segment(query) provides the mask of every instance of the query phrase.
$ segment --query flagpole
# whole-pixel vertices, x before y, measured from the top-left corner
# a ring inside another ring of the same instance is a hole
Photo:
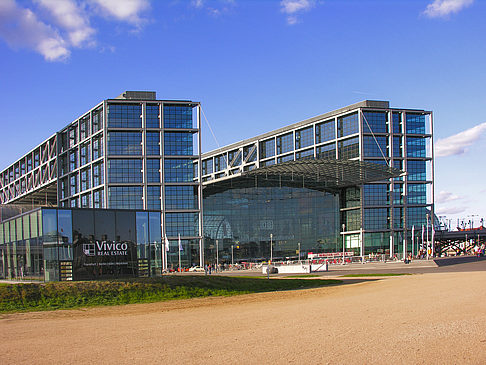
[[[164,243],[165,241],[164,248],[164,256],[165,266],[165,270],[168,270],[168,254],[167,254],[170,249],[169,245],[169,241],[166,234],[165,233],[165,238]]]
[[[179,248],[178,252],[179,266],[179,271],[182,272],[181,267],[181,247],[182,249],[181,243],[180,234],[178,234],[178,244]]]

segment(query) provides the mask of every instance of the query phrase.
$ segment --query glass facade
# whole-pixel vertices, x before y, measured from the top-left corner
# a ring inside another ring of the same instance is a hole
[[[381,165],[391,166],[407,173],[386,181],[367,184],[361,187],[347,188],[340,192],[340,224],[345,226],[345,240],[349,248],[360,247],[362,255],[381,252],[391,255],[402,252],[397,251],[402,245],[403,237],[408,237],[409,226],[424,222],[426,211],[430,214],[433,207],[430,197],[430,187],[433,183],[431,169],[432,164],[430,127],[431,112],[390,108],[388,102],[371,102],[365,101],[356,107],[325,114],[322,118],[316,117],[279,130],[272,136],[269,132],[259,139],[243,141],[227,151],[223,148],[203,156],[203,181],[207,184],[214,180],[261,167],[310,158],[327,159],[353,159]],[[221,166],[217,170],[212,169],[216,160],[220,160],[226,155],[232,163],[229,167]]]
[[[219,258],[222,263],[231,263],[231,252],[233,251],[233,262],[266,260],[270,259],[270,234],[273,234],[273,259],[296,258],[299,242],[304,256],[306,252],[332,252],[343,250],[339,238],[339,197],[333,194],[305,188],[287,187],[258,180],[259,187],[255,187],[255,182],[252,178],[245,186],[218,192],[206,192],[204,199],[204,220],[205,256],[211,263],[216,261],[216,246],[219,251]]]
[[[153,276],[162,275],[163,256],[161,212],[117,210],[75,209],[49,209],[41,208],[0,224],[0,275],[4,278],[15,279],[52,281],[105,279],[112,278]]]

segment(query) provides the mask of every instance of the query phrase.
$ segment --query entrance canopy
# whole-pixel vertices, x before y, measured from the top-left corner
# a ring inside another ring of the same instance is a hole
[[[248,186],[287,186],[302,187],[319,190],[335,191],[345,187],[356,186],[366,183],[385,180],[399,176],[403,174],[401,170],[383,165],[363,161],[351,160],[317,159],[309,159],[305,160],[291,161],[262,167],[235,175],[205,182],[203,184],[206,189],[215,190]]]

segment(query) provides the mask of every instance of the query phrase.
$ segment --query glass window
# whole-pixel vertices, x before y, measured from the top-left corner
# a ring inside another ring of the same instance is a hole
[[[393,157],[403,157],[402,150],[402,138],[400,137],[393,137]]]
[[[140,183],[143,181],[142,174],[142,159],[109,159],[108,162],[108,183]]]
[[[155,105],[147,104],[146,107],[146,127],[149,128],[160,128],[159,119],[159,105]]]
[[[402,113],[394,112],[392,113],[393,123],[393,133],[402,133],[401,114]]]
[[[354,113],[349,115],[338,118],[338,137],[343,137],[349,135],[354,134],[359,132],[358,119],[358,113]]]
[[[57,243],[57,213],[55,209],[42,209],[42,228],[44,240],[44,243]]]
[[[279,157],[277,159],[277,163],[280,163],[294,160],[294,155],[292,154],[290,154],[285,156]]]
[[[179,233],[182,236],[197,236],[198,228],[198,213],[166,213],[166,232],[168,236],[177,237]]]
[[[353,138],[341,141],[338,142],[338,153],[339,159],[349,159],[357,157],[359,157],[359,140],[358,136]]]
[[[364,229],[370,230],[389,229],[389,215],[388,213],[389,209],[385,208],[375,208],[371,209],[367,207],[364,211]]]
[[[204,175],[213,173],[213,161],[211,157],[210,159],[202,161],[202,174]]]
[[[316,143],[320,143],[332,140],[336,138],[335,133],[335,124],[334,120],[330,120],[316,125]]]
[[[372,137],[374,136],[363,136],[363,148],[365,157],[379,157],[388,156],[388,137],[380,136]]]
[[[105,204],[104,203],[104,189],[100,189],[93,192],[93,208],[104,208]]]
[[[80,135],[80,140],[84,140],[86,138],[90,135],[89,114],[80,119],[79,123]]]
[[[393,208],[393,228],[398,229],[404,228],[403,227],[403,208],[399,207],[400,208]]]
[[[388,184],[367,184],[363,186],[363,191],[364,205],[367,206],[380,205],[384,205],[388,204]]]
[[[72,214],[71,210],[64,210],[58,209],[58,233],[59,243],[72,244]]]
[[[147,189],[147,209],[152,210],[160,210],[161,208],[161,190],[160,186],[148,186]]]
[[[95,160],[103,156],[103,138],[101,135],[100,137],[96,137],[92,139],[92,146],[93,160]]]
[[[326,145],[317,147],[317,157],[321,159],[336,159],[336,143]]]
[[[108,187],[108,197],[109,207],[113,209],[143,209],[143,201],[142,203],[143,190],[141,186],[125,186],[121,187]]]
[[[296,152],[295,157],[296,160],[311,159],[315,158],[314,157],[314,151],[312,148],[304,151]]]
[[[146,135],[146,144],[147,142],[146,150],[147,155],[160,155],[160,133],[156,132],[147,132]]]
[[[219,155],[214,157],[214,161],[215,171],[216,172],[226,169],[227,165],[226,156],[224,153],[223,155]]]
[[[355,187],[345,188],[345,195],[344,193],[345,200],[345,204],[344,204],[346,208],[359,207],[361,202],[360,189],[361,188]]]
[[[248,163],[251,162],[255,162],[257,157],[257,149],[253,147],[256,147],[252,145],[250,146],[245,146],[243,149],[243,155],[244,161]]]
[[[164,174],[166,182],[192,182],[194,178],[193,164],[192,160],[184,159],[164,159]],[[208,172],[203,172],[204,175]],[[207,171],[207,164],[206,169]],[[204,168],[204,162],[203,165]]]
[[[108,128],[142,128],[142,122],[141,118],[142,112],[140,104],[108,104],[107,109]]]
[[[402,205],[403,203],[403,184],[399,184],[395,183],[394,185],[393,183],[393,204],[398,205]]]
[[[408,229],[415,225],[415,229],[423,225],[425,226],[426,224],[426,216],[428,213],[430,214],[429,210],[425,207],[408,207],[407,210],[407,223]]]
[[[426,161],[407,160],[407,164],[408,180],[411,181],[425,181],[426,179]]]
[[[408,184],[407,187],[408,199],[408,204],[425,204],[427,203],[426,194],[426,184]]]
[[[284,135],[278,136],[276,138],[277,154],[281,154],[289,152],[294,150],[293,141],[293,133],[289,133]]]
[[[90,168],[88,168],[83,170],[82,170],[80,174],[80,183],[81,191],[85,191],[91,188],[91,172]]]
[[[93,134],[102,129],[103,129],[103,108],[101,107],[92,112],[92,132]]]
[[[275,139],[273,138],[268,140],[260,142],[260,159],[263,159],[269,157],[275,156]]]
[[[191,186],[166,186],[165,191],[165,197],[166,201],[165,205],[166,209],[197,209],[197,187]]]
[[[104,175],[103,162],[99,162],[101,163],[93,164],[93,187],[95,187],[103,184],[104,182]]]
[[[157,183],[161,181],[160,176],[160,160],[158,159],[147,159],[147,182],[152,183]]]
[[[228,154],[228,161],[230,165],[230,166],[234,167],[235,166],[240,166],[242,161],[242,154],[240,150],[233,150],[235,151],[230,151]]]
[[[426,157],[426,142],[425,138],[419,137],[407,137],[407,156],[410,157]]]
[[[82,145],[81,144],[80,151],[80,166],[82,166],[90,162],[91,153],[90,150],[90,146],[89,142]]]
[[[193,126],[192,106],[186,105],[170,105],[166,104],[164,107],[164,128],[192,128]]]
[[[193,155],[193,137],[191,133],[175,132],[164,132],[164,151],[166,155],[173,155],[175,156],[182,155],[186,156]]]
[[[142,155],[142,134],[138,132],[109,132],[108,134],[107,141],[108,155]]]
[[[363,114],[363,133],[387,133],[388,131],[387,116],[387,112],[373,112],[365,111]]]
[[[414,134],[425,134],[425,115],[421,114],[406,113],[406,129],[407,133]]]
[[[349,231],[359,230],[361,227],[361,214],[359,209],[354,209],[356,210],[348,210],[343,212],[344,215],[345,227],[346,230]]]

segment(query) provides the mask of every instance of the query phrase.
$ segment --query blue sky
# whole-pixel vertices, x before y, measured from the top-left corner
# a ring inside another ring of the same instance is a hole
[[[4,168],[39,143],[103,99],[115,97],[125,90],[155,90],[159,99],[188,99],[200,101],[220,145],[228,144],[365,99],[389,100],[393,107],[420,108],[434,111],[436,150],[436,212],[451,218],[473,218],[477,227],[480,217],[486,217],[486,174],[482,167],[486,149],[484,142],[486,87],[486,2],[475,0],[152,0],[0,0],[0,103],[2,132],[1,137],[0,169]],[[219,147],[204,124],[203,149],[207,151]]]

